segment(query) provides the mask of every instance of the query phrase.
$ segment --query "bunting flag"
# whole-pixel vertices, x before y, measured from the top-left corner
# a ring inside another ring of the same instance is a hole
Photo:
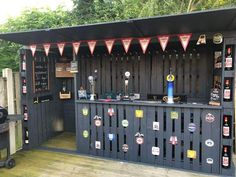
[[[76,55],[77,55],[80,47],[80,42],[73,42],[72,45],[73,45],[73,49]]]
[[[96,45],[96,43],[98,41],[93,40],[94,41],[89,41],[87,42],[91,53],[92,56]]]
[[[57,45],[61,56],[62,56],[64,49],[65,43],[58,43]]]
[[[144,54],[145,53],[150,42],[151,38],[139,38],[139,42],[141,46],[143,53]]]
[[[108,39],[110,40],[105,40],[105,42],[107,49],[109,53],[110,54],[112,50],[115,40],[113,39]]]
[[[48,56],[50,48],[50,44],[43,44],[44,49],[46,56]]]
[[[178,36],[183,48],[184,48],[184,51],[186,51],[186,49],[189,43],[190,39],[192,35],[191,33],[187,34],[179,34]]]
[[[34,57],[36,50],[37,46],[35,45],[30,45],[31,53],[32,51],[32,56]]]
[[[122,43],[126,53],[128,52],[132,39],[133,38],[124,38],[126,39],[122,39]]]
[[[169,41],[170,36],[168,35],[159,35],[161,36],[157,36],[158,40],[160,43],[162,49],[164,52],[166,48]]]

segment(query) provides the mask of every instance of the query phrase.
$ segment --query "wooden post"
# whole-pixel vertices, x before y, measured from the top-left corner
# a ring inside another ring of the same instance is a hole
[[[7,79],[7,97],[8,113],[11,114],[15,114],[14,97],[14,90],[13,85],[14,87],[13,78],[13,74],[11,69],[7,68],[5,69],[3,69],[2,72],[3,77]],[[10,154],[14,154],[16,152],[16,148],[15,139],[16,139],[15,132],[15,122],[13,121],[12,120],[9,124],[10,143]]]
[[[7,100],[6,85],[6,80],[2,77],[0,77],[0,106],[5,107],[3,108],[7,107]]]

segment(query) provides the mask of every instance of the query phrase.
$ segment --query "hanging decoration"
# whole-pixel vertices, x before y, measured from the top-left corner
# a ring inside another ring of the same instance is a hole
[[[126,39],[122,39],[122,43],[126,53],[128,52],[132,39],[133,38],[124,38]]]
[[[159,35],[161,36],[157,36],[158,40],[160,43],[162,49],[164,52],[166,48],[169,41],[170,36],[168,35]]]
[[[74,52],[77,56],[80,46],[80,42],[74,42],[72,43]]]
[[[50,48],[50,44],[43,44],[44,49],[46,56],[48,56]]]
[[[91,41],[89,41],[87,42],[91,53],[92,56],[93,54],[96,44],[97,41],[93,40]]]
[[[189,43],[190,39],[192,35],[191,33],[187,34],[179,34],[178,36],[183,48],[184,48],[184,51],[186,51],[186,49]]]
[[[115,41],[114,39],[108,39],[110,40],[105,40],[105,42],[107,49],[110,55]]]
[[[151,38],[139,38],[139,42],[141,46],[143,53],[144,55],[150,42]]]
[[[35,45],[30,45],[31,53],[32,51],[32,56],[34,57],[36,50],[37,46]]]
[[[65,43],[59,43],[57,44],[61,57],[63,55],[64,47],[65,47]]]

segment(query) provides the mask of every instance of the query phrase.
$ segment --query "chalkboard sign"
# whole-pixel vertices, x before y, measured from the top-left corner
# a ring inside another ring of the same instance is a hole
[[[220,89],[214,88],[212,90],[211,88],[210,100],[209,104],[212,105],[219,106],[220,104],[221,98],[221,94],[219,93],[221,93]]]
[[[48,91],[49,89],[49,65],[48,60],[44,57],[40,58],[36,58],[33,62],[33,84],[34,92],[39,92]]]

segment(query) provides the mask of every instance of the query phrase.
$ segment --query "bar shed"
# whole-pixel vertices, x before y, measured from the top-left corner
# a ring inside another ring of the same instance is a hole
[[[25,45],[20,51],[20,62],[22,102],[22,111],[25,117],[23,127],[24,149],[36,148],[46,141],[62,132],[74,132],[76,136],[76,152],[83,154],[150,164],[224,175],[234,175],[234,167],[232,156],[235,146],[235,123],[234,104],[235,98],[236,8],[139,19],[135,19],[117,22],[86,25],[62,28],[0,34],[1,39]],[[168,83],[166,77],[171,72],[174,77],[174,104],[166,104]]]

